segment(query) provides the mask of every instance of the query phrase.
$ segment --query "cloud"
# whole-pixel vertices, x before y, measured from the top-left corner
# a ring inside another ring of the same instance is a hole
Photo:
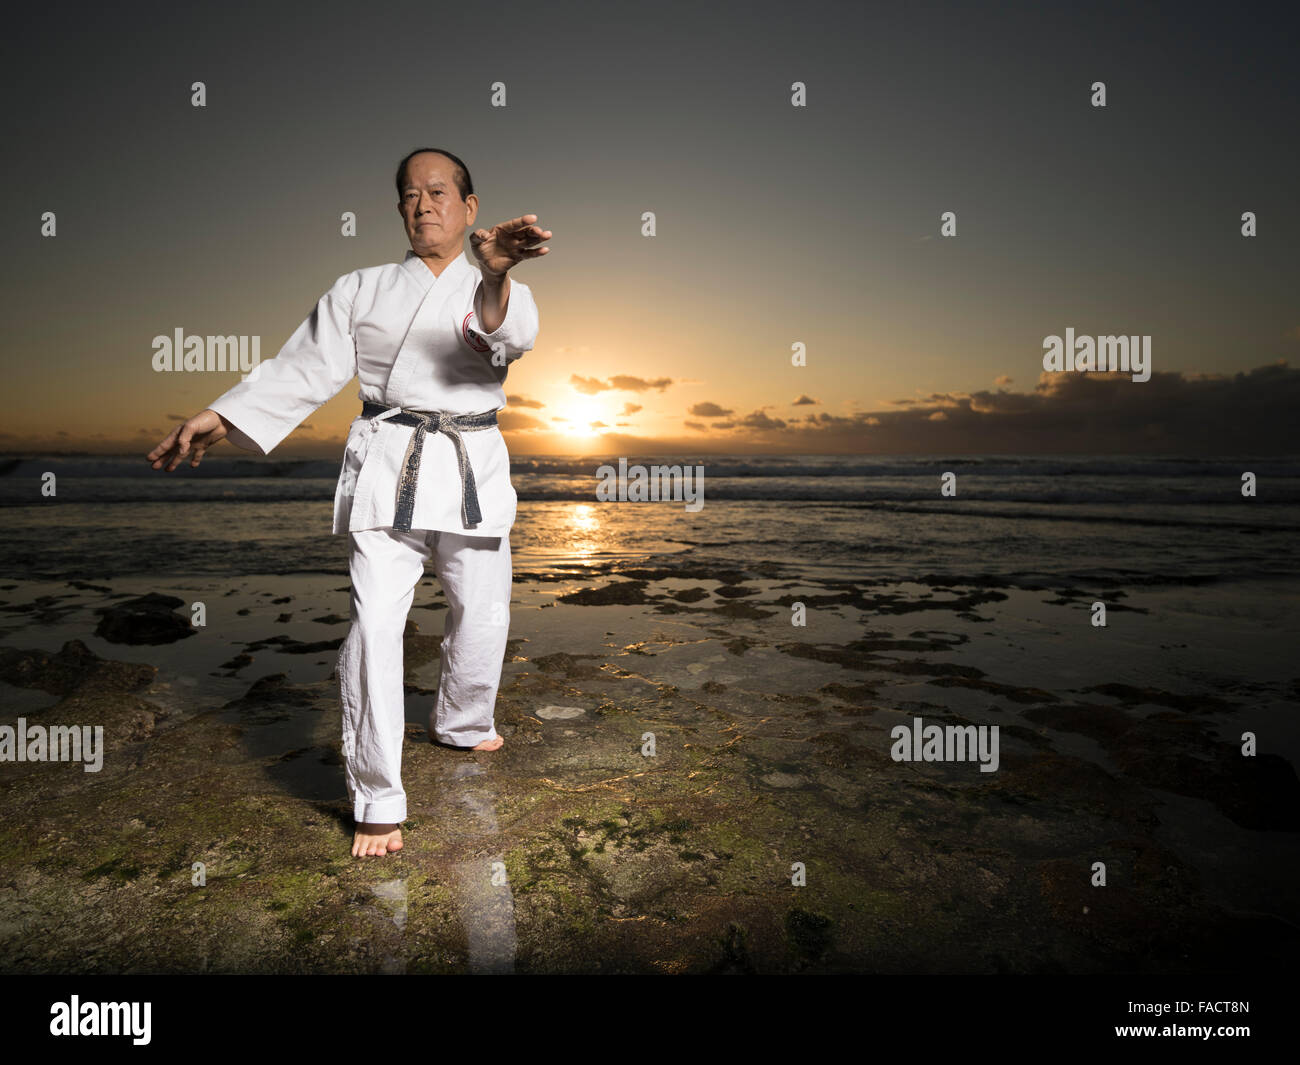
[[[579,392],[591,395],[610,390],[641,392],[655,389],[661,392],[673,384],[673,379],[667,377],[651,379],[646,379],[629,375],[614,375],[607,382],[574,374],[570,378],[570,384]]]
[[[1033,408],[1036,401],[1032,394],[1014,393],[999,389],[998,393],[981,392],[969,397],[970,409],[976,413],[1007,414],[1023,413]]]
[[[542,402],[535,400],[526,398],[520,395],[507,395],[507,404],[518,407],[541,409],[545,406]]]
[[[721,417],[729,415],[734,412],[730,409],[725,409],[716,403],[708,402],[702,402],[694,405],[688,409],[688,413],[697,417]]]
[[[611,389],[609,385],[595,378],[585,378],[573,373],[569,382],[577,391],[584,394],[593,395]]]
[[[924,398],[888,400],[873,412],[860,411],[847,418],[820,414],[815,423],[796,421],[781,434],[765,436],[753,414],[744,420],[747,444],[776,444],[795,452],[841,452],[871,449],[872,453],[961,454],[1141,453],[1146,454],[1260,455],[1293,453],[1294,410],[1300,405],[1300,370],[1281,361],[1236,374],[1154,372],[1147,382],[1135,382],[1125,373],[1042,373],[1032,391],[1017,392],[1002,388],[992,391],[933,393]],[[741,441],[738,434],[727,439],[732,446]]]
[[[769,417],[762,409],[754,411],[740,419],[733,419],[726,421],[714,422],[711,428],[718,430],[746,429],[755,430],[774,430],[785,429],[789,423],[785,419]],[[698,407],[713,407],[713,404],[701,404],[692,409],[691,413],[709,416],[715,416],[706,411],[701,411]],[[720,413],[733,413],[727,410]],[[687,422],[688,425],[697,424]]]
[[[624,417],[640,411],[643,409],[643,405],[630,402],[625,402],[622,414]]]
[[[995,379],[994,384],[1000,387],[1004,387],[1013,383],[1013,379],[1010,375],[1000,375]]]
[[[805,416],[805,421],[826,426],[851,425],[858,424],[859,419],[851,416],[834,415],[827,412],[822,412],[818,414],[809,414]]]
[[[810,397],[805,394],[801,394],[793,403],[794,406],[807,405],[814,405],[819,403],[819,401]]]
[[[616,375],[610,379],[610,387],[620,390],[639,392],[655,389],[661,392],[673,384],[673,379],[664,377],[651,380],[625,375]]]
[[[1042,374],[1032,389],[1022,392],[1001,388],[972,392],[952,391],[876,403],[875,408],[837,414],[811,411],[796,419],[781,419],[757,409],[742,417],[705,421],[685,418],[680,435],[653,437],[605,433],[601,446],[689,453],[705,439],[727,453],[851,453],[941,455],[978,454],[1193,454],[1212,456],[1287,455],[1294,452],[1294,412],[1300,405],[1300,370],[1281,362],[1234,374],[1155,372],[1147,382],[1133,382],[1129,374]]]
[[[608,424],[599,420],[590,422],[590,428],[595,429],[611,428]]]
[[[773,419],[760,410],[756,410],[743,418],[740,424],[744,427],[763,430],[772,429],[784,429],[787,425],[786,421],[779,418]]]

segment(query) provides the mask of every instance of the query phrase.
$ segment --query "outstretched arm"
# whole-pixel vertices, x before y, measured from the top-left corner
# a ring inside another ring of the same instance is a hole
[[[274,358],[257,364],[244,380],[219,397],[211,406],[180,425],[146,456],[154,469],[174,470],[183,458],[191,454],[190,466],[197,467],[207,449],[226,437],[239,447],[267,454],[313,411],[339,392],[356,374],[355,344],[351,332],[352,301],[359,283],[357,272],[339,278]]]
[[[229,434],[231,427],[221,416],[211,409],[205,409],[172,430],[170,434],[145,457],[156,471],[165,465],[166,472],[172,472],[184,457],[192,454],[190,465],[195,468],[199,465],[206,450]]]
[[[554,234],[536,225],[537,215],[528,214],[494,226],[491,230],[479,229],[471,234],[471,246],[482,273],[482,302],[480,322],[486,332],[494,332],[506,318],[510,289],[509,269],[525,259],[542,257],[550,249],[541,245]]]

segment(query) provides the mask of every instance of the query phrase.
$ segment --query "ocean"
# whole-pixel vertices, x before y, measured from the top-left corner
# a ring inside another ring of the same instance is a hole
[[[1201,459],[1139,456],[936,457],[699,455],[668,458],[627,456],[628,463],[703,466],[704,508],[691,513],[682,502],[599,502],[597,468],[619,457],[518,457],[511,467],[520,507],[511,540],[518,572],[541,575],[554,565],[703,564],[744,568],[763,563],[771,574],[869,581],[930,580],[1037,586],[1046,584],[1151,585],[1283,579],[1300,573],[1300,458]],[[141,457],[57,456],[0,460],[0,508],[7,534],[0,549],[0,573],[7,577],[91,581],[148,574],[237,574],[346,573],[346,538],[329,534],[337,462],[317,460],[259,460],[217,455],[168,475],[151,469]],[[1241,477],[1248,470],[1259,480],[1255,498],[1242,497]],[[940,496],[940,476],[956,474],[956,496]],[[56,475],[57,495],[41,496],[42,476]]]

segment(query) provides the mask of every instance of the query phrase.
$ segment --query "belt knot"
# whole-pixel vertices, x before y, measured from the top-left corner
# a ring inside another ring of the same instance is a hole
[[[404,456],[395,505],[393,527],[397,531],[410,531],[424,435],[429,432],[442,432],[451,440],[456,450],[462,482],[462,521],[467,527],[478,525],[482,520],[473,471],[460,432],[488,429],[497,424],[496,410],[467,415],[452,415],[442,411],[419,412],[397,407],[385,408],[383,404],[366,401],[363,405],[362,416],[372,419],[372,428],[377,429],[380,421],[387,420],[414,428]]]

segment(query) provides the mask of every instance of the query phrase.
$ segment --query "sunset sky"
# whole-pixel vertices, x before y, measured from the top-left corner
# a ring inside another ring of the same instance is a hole
[[[971,5],[663,4],[595,22],[588,4],[493,4],[491,22],[470,5],[317,3],[201,12],[149,4],[105,7],[90,15],[31,15],[14,31],[2,217],[6,384],[0,450],[142,452],[237,381],[237,374],[153,372],[151,338],[163,333],[260,335],[269,359],[339,274],[403,258],[407,249],[391,179],[398,159],[416,145],[446,146],[468,162],[481,203],[479,226],[531,212],[555,234],[548,257],[517,267],[541,308],[538,345],[511,368],[503,424],[512,453],[817,452],[1290,451],[1300,387],[1300,289],[1294,36],[1242,8],[1013,5],[988,13]],[[1042,338],[1065,332],[1151,335],[1154,373],[1150,382],[1042,375]],[[358,407],[355,381],[281,445],[274,456],[335,454]],[[1257,213],[1259,236],[1241,237],[1241,212]],[[489,106],[492,82],[506,82],[508,107]],[[1106,82],[1108,107],[1089,106],[1093,81]],[[943,211],[957,213],[957,237],[938,235]],[[357,213],[358,236],[340,236],[341,212]],[[57,213],[57,238],[40,236],[42,212]],[[208,107],[190,106],[192,82],[206,82]],[[807,108],[789,105],[794,81],[807,83]],[[641,236],[642,212],[656,212],[658,235]],[[791,366],[793,343],[806,344],[808,366]]]

